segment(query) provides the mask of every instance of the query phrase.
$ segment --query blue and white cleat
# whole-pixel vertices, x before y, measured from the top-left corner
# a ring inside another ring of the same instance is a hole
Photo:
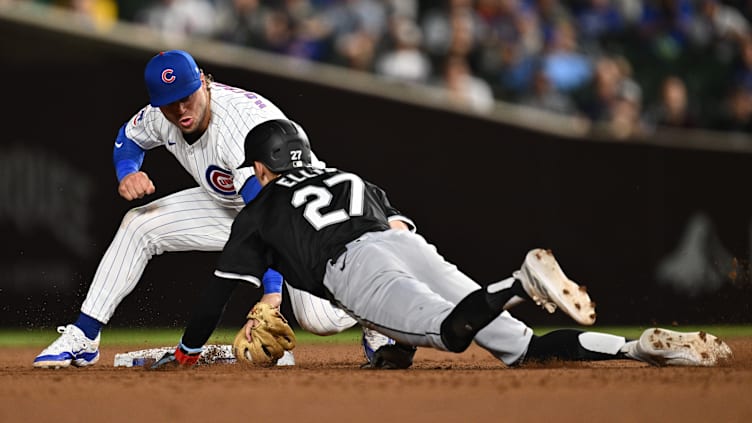
[[[415,347],[405,345],[398,343],[393,339],[374,330],[363,327],[362,345],[367,362],[362,365],[361,368],[368,369],[407,369],[412,365],[414,356],[417,350]]]
[[[100,356],[99,351],[100,335],[94,340],[88,339],[80,329],[74,325],[71,324],[67,326],[61,326],[56,329],[62,335],[39,354],[34,360],[33,365],[36,368],[63,368],[71,366],[82,367],[94,365],[99,360]]]
[[[369,364],[373,364],[375,352],[384,345],[394,345],[396,341],[372,329],[363,327],[363,334],[361,340],[365,357]]]

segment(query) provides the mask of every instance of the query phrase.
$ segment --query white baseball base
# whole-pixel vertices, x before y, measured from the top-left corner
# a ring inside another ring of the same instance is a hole
[[[174,351],[175,347],[162,347],[115,354],[114,367],[142,367],[148,362],[153,362],[160,359],[167,352]],[[228,364],[235,363],[236,359],[232,352],[232,345],[206,345],[199,358],[198,365],[219,364]],[[290,366],[295,365],[294,354],[290,351],[285,351],[283,356],[277,362],[277,366]]]

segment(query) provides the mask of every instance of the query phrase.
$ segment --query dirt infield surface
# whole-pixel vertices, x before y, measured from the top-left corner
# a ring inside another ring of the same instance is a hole
[[[474,346],[458,355],[425,349],[417,353],[414,367],[408,370],[378,371],[358,369],[362,360],[359,346],[334,344],[300,345],[295,349],[296,367],[255,368],[225,364],[175,371],[153,371],[111,367],[116,353],[145,348],[103,347],[101,362],[92,368],[47,370],[30,367],[38,348],[0,348],[0,422],[300,422],[445,422],[567,421],[752,422],[752,338],[727,339],[735,354],[733,362],[717,368],[655,368],[631,361],[557,363],[512,369],[503,366],[486,352]]]

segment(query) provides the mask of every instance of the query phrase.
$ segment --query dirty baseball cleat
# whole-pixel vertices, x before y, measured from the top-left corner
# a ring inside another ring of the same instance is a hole
[[[550,250],[535,249],[528,252],[520,270],[513,273],[516,279],[520,280],[525,291],[535,303],[552,314],[558,307],[581,325],[593,325],[596,317],[595,304],[590,298],[584,286],[580,286],[566,277]]]
[[[98,361],[100,356],[98,348],[100,341],[100,335],[94,340],[88,339],[80,329],[74,325],[71,324],[67,326],[61,326],[56,329],[62,335],[39,354],[33,362],[33,366],[37,368],[62,368],[72,366],[81,367],[94,365]]]
[[[644,331],[640,337],[625,354],[631,357],[658,366],[714,366],[731,358],[732,352],[729,346],[715,336],[702,331],[698,332],[678,332],[660,328],[651,328]]]

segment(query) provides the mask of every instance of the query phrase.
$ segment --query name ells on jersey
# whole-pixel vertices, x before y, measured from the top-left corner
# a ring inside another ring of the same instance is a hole
[[[292,188],[299,183],[311,178],[321,175],[325,173],[332,173],[337,171],[333,168],[320,169],[311,167],[306,169],[298,171],[298,174],[292,174],[284,175],[278,178],[275,182],[276,184],[284,186],[288,188]]]

